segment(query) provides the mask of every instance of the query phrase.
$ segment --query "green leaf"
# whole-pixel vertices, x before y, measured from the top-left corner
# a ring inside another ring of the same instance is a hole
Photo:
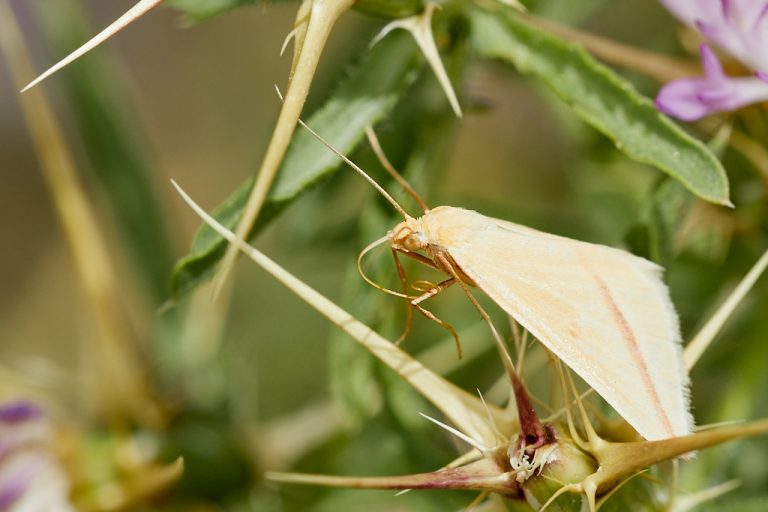
[[[676,250],[675,243],[679,230],[695,201],[677,182],[667,178],[662,181],[653,193],[651,200],[647,205],[647,211],[650,239],[650,258],[658,263],[666,266]]]
[[[74,115],[78,134],[82,140],[89,163],[89,180],[97,183],[116,225],[120,229],[124,245],[132,259],[134,269],[157,302],[164,300],[167,294],[167,281],[173,262],[169,232],[152,173],[144,151],[145,145],[136,126],[125,96],[112,63],[102,54],[95,51],[92,55],[73,64],[66,73],[61,74],[64,96]],[[44,5],[34,4],[53,48],[75,47],[93,32],[83,14],[83,7],[73,0]]]
[[[689,135],[667,117],[657,111],[652,101],[638,93],[631,84],[594,59],[580,47],[562,40],[538,28],[533,27],[507,11],[489,12],[474,9],[471,16],[473,27],[472,36],[475,49],[484,57],[500,59],[514,65],[520,72],[534,75],[540,78],[585,121],[614,141],[617,148],[636,161],[652,165],[676,179],[692,192],[705,200],[730,206],[728,180],[720,162],[704,144]]]
[[[188,21],[194,23],[202,21],[238,7],[250,6],[262,3],[262,0],[171,0],[166,4],[185,13],[185,16]]]
[[[372,49],[319,111],[309,119],[308,124],[343,154],[350,152],[364,136],[366,126],[373,125],[389,113],[405,90],[414,80],[422,66],[418,50],[408,34],[392,34]],[[280,211],[306,191],[331,175],[340,166],[341,160],[303,128],[296,132],[262,211],[249,235],[249,239],[267,225]],[[212,274],[214,267],[226,249],[225,241],[205,225],[197,234],[190,253],[178,262],[172,277],[172,294],[177,297],[192,289]],[[253,180],[248,180],[214,212],[217,219],[230,228],[236,226]]]
[[[388,158],[418,192],[426,193],[437,181],[453,144],[452,132],[457,120],[444,98],[444,93],[431,73],[425,73],[399,102],[377,134]],[[334,398],[344,405],[350,416],[359,422],[367,422],[374,413],[380,412],[382,400],[393,409],[392,387],[400,378],[388,379],[390,370],[377,363],[369,352],[349,343],[347,334],[339,330],[332,330],[329,342],[329,377]],[[361,279],[356,264],[351,264],[346,277],[340,304],[357,318],[363,319],[391,340],[401,335],[405,320],[403,308],[389,296],[370,286]],[[360,248],[378,238],[403,219],[375,190],[369,189],[368,194],[380,200],[367,202],[358,215],[358,241]],[[465,37],[459,37],[446,49],[445,62],[453,81],[458,83],[466,67],[467,55]],[[375,282],[395,285],[393,261],[389,258],[371,258],[365,262],[366,272]],[[407,211],[416,212],[418,207],[411,197],[384,172],[379,172],[379,181]],[[370,151],[359,151],[358,163],[375,176],[381,166]],[[401,421],[403,417],[393,413],[393,418]],[[417,450],[409,450],[413,455]]]

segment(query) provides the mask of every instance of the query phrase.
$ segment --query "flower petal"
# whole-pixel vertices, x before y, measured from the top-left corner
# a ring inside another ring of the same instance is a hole
[[[661,3],[673,14],[684,23],[694,27],[697,20],[710,22],[723,18],[723,13],[720,2],[709,0],[703,2],[699,0],[661,0]]]
[[[707,115],[712,112],[706,105],[701,102],[698,95],[700,91],[706,85],[706,80],[698,78],[684,79],[674,81],[667,84],[660,90],[655,100],[656,105],[659,110],[674,117],[687,121],[692,121],[697,120]]]
[[[17,401],[1,406],[0,407],[0,423],[11,424],[23,422],[42,417],[43,413],[39,406],[30,402],[24,401]]]
[[[722,67],[716,55],[707,44],[702,44],[700,47],[700,54],[703,68],[707,79],[713,81],[726,78]]]
[[[43,467],[39,460],[39,454],[33,451],[23,451],[4,461],[0,469],[0,510],[7,510],[19,500],[30,487],[31,482],[34,480],[35,476]]]
[[[768,100],[768,84],[757,78],[732,78],[725,77],[715,81],[705,78],[692,78],[677,80],[669,83],[664,86],[656,97],[657,108],[670,115],[686,121],[694,121],[716,112],[735,110],[752,103]]]
[[[51,454],[29,451],[20,454],[14,457],[19,462],[15,468],[10,468],[15,474],[9,476],[14,479],[15,485],[21,483],[22,493],[13,501],[12,512],[34,512],[38,511],[57,512],[75,512],[69,500],[70,486],[67,476],[59,466],[57,461]],[[18,478],[23,478],[22,483]]]
[[[39,406],[30,402],[18,401],[0,405],[0,511],[30,512],[34,511],[69,512],[73,510],[68,498],[70,484],[67,476],[60,466],[54,451],[54,431],[52,425]]]
[[[722,48],[753,69],[768,71],[768,54],[765,50],[765,44],[768,40],[768,0],[661,0],[662,4],[673,14],[683,22],[698,29],[706,39]]]
[[[765,16],[768,5],[768,1],[764,0],[729,0],[730,7],[729,14],[740,27],[744,29],[752,28],[757,23],[761,22],[761,17]]]
[[[50,427],[41,409],[34,403],[23,401],[18,401],[0,406],[0,465],[5,457],[14,451],[23,447],[47,442],[51,435]]]

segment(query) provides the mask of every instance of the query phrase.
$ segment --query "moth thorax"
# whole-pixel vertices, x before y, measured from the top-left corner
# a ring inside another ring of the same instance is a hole
[[[421,232],[420,227],[415,219],[409,219],[398,224],[391,232],[390,239],[393,246],[404,248],[408,251],[414,252],[425,249],[428,245]]]

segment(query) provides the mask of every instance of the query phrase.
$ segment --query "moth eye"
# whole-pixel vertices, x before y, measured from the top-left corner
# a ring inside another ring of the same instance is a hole
[[[397,229],[397,227],[392,238],[393,241],[401,245],[405,245],[405,240],[412,236],[413,231],[407,226],[404,226]]]
[[[413,233],[407,236],[403,242],[405,248],[410,251],[416,251],[421,250],[424,246],[419,236]]]

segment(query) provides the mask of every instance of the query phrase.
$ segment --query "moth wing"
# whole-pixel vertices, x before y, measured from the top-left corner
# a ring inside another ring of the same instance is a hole
[[[682,361],[679,323],[667,289],[661,278],[661,267],[619,249],[568,239],[464,210],[451,208],[454,220],[442,219],[444,247],[468,276],[501,307],[534,335],[590,385],[647,440],[654,440],[689,434],[692,428],[688,397],[688,377]],[[479,223],[475,215],[486,221]]]

